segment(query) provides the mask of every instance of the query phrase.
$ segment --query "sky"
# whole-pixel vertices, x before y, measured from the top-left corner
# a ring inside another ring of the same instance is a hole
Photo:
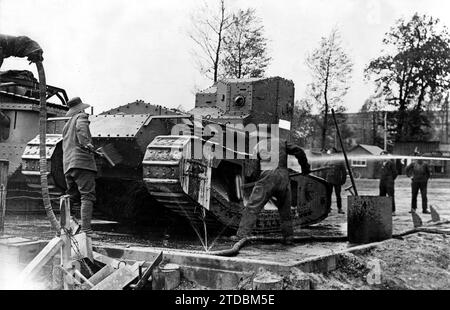
[[[151,103],[173,108],[181,106],[187,109],[193,108],[195,90],[209,87],[213,83],[199,73],[192,55],[194,43],[188,36],[190,17],[203,4],[198,0],[0,0],[0,33],[12,35],[26,35],[38,42],[44,50],[44,63],[48,84],[66,89],[69,97],[79,96],[86,102],[94,106],[97,113],[140,99]],[[273,59],[267,71],[267,76],[280,76],[294,81],[297,100],[304,96],[306,86],[311,80],[305,61],[307,54],[317,47],[322,36],[327,36],[335,25],[340,29],[344,47],[354,62],[354,71],[349,92],[344,99],[345,105],[350,112],[356,112],[373,92],[373,83],[364,81],[363,71],[369,62],[380,55],[383,36],[400,17],[409,18],[416,12],[440,18],[444,25],[450,26],[450,1],[443,0],[226,0],[230,8],[255,8],[264,25],[266,36],[269,40],[269,54]],[[1,70],[26,69],[35,72],[35,68],[22,59],[10,58],[5,60]],[[219,0],[206,0],[211,6]]]

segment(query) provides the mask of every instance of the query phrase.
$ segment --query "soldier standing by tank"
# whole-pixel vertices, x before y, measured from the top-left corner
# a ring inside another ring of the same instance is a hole
[[[280,138],[269,138],[262,141],[256,145],[255,152],[260,163],[262,173],[255,185],[243,212],[237,235],[232,237],[232,240],[236,241],[241,239],[250,235],[256,223],[259,214],[266,204],[272,197],[276,197],[276,203],[280,216],[280,224],[285,244],[292,244],[293,234],[293,225],[291,215],[291,194],[289,174],[287,166],[288,154],[296,157],[301,167],[303,174],[310,174],[310,166],[304,152],[300,147]]]
[[[64,171],[67,187],[67,194],[70,195],[71,204],[75,207],[81,205],[81,231],[86,233],[89,237],[99,237],[91,230],[91,222],[93,209],[93,205],[96,200],[95,189],[95,180],[97,169],[94,157],[94,148],[89,127],[88,115],[83,111],[91,105],[83,103],[79,97],[75,97],[67,102],[69,109],[66,115],[71,118],[63,128],[63,161]]]
[[[407,166],[406,171],[407,176],[412,179],[411,186],[412,192],[411,209],[410,213],[416,212],[417,206],[417,198],[419,190],[420,190],[422,201],[422,210],[424,214],[429,214],[427,203],[427,187],[428,181],[431,176],[430,167],[422,159],[418,159],[414,162]],[[416,152],[415,151],[414,155],[419,157],[420,153]]]
[[[341,187],[345,184],[347,175],[346,168],[342,160],[333,158],[326,162],[325,167],[328,167],[329,169],[324,170],[324,179],[328,182],[333,186],[336,197],[337,208],[340,215],[346,213],[342,210]],[[337,150],[334,147],[328,150],[327,154],[332,157],[337,154]]]
[[[385,159],[382,163],[380,172],[379,195],[382,196],[387,196],[392,198],[392,215],[395,216],[395,210],[396,212],[395,203],[395,199],[394,195],[395,189],[395,180],[397,176],[397,170],[396,166],[393,161],[389,159]],[[379,155],[388,155],[388,152],[384,151]]]

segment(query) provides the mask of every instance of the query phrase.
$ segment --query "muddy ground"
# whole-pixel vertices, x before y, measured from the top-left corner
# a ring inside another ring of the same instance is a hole
[[[406,236],[403,240],[391,240],[362,255],[346,254],[339,260],[339,269],[325,274],[310,274],[313,288],[318,289],[387,289],[391,290],[404,289],[442,289],[446,290],[450,289],[450,236],[422,233]]]
[[[423,233],[406,236],[401,240],[393,239],[374,249],[362,254],[346,254],[340,259],[337,270],[324,274],[308,274],[314,289],[450,289],[450,236]],[[194,231],[168,235],[165,229],[151,227],[137,234],[135,228],[98,221],[98,227],[102,227],[102,239],[93,243],[127,246],[139,245],[190,250],[201,250],[202,246]],[[279,244],[250,244],[240,252],[239,257],[290,263],[314,256],[334,253],[352,246],[346,242],[318,243],[297,244],[289,247]],[[54,235],[44,216],[16,215],[6,215],[5,234],[33,239],[51,239]],[[412,228],[411,216],[408,212],[410,208],[410,180],[401,176],[396,183],[396,194],[397,214],[393,219],[393,233],[400,233]],[[450,220],[450,179],[432,179],[429,184],[428,193],[429,204],[434,206],[439,210],[441,217]],[[337,214],[334,200],[332,211],[327,219],[306,229],[297,230],[295,234],[346,235],[346,214]],[[356,179],[359,195],[378,195],[378,180],[372,180]],[[232,243],[219,237],[213,250],[229,247]],[[295,281],[291,281],[286,276],[284,286],[288,289],[295,289]],[[183,283],[183,288],[196,289],[202,288],[190,283]],[[430,215],[419,214],[425,223],[431,220]],[[343,193],[344,208],[345,210],[347,193]],[[239,288],[250,288],[245,283]],[[420,195],[417,203],[420,211]],[[293,273],[291,280],[296,280]],[[130,229],[135,233],[130,235]]]

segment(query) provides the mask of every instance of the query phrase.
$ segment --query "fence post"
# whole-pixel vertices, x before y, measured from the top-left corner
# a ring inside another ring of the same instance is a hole
[[[0,234],[3,234],[4,230],[4,226],[6,209],[6,204],[7,184],[9,161],[0,159]]]

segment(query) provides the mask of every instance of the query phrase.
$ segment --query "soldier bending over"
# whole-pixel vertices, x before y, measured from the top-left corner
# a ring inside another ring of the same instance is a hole
[[[291,215],[291,192],[289,174],[287,167],[288,154],[296,157],[302,169],[303,174],[310,174],[310,166],[303,150],[298,146],[292,144],[283,139],[275,138],[270,138],[257,144],[255,150],[260,162],[262,172],[260,177],[254,187],[249,200],[243,212],[237,235],[232,237],[232,240],[236,241],[241,239],[250,235],[256,223],[259,214],[266,204],[272,197],[276,197],[276,203],[280,216],[280,224],[285,244],[292,244],[293,234],[293,225]]]

